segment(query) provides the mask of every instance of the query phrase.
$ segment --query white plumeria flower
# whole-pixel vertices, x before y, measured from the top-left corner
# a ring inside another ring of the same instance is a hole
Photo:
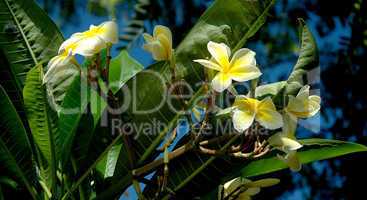
[[[269,144],[272,146],[277,148],[282,151],[286,152],[295,151],[301,148],[303,146],[297,140],[287,137],[287,135],[282,132],[278,132],[270,137],[268,140]]]
[[[70,49],[73,55],[77,54],[88,57],[100,52],[104,48],[105,48],[110,44],[114,44],[118,42],[118,31],[117,24],[113,21],[107,21],[97,26],[91,25],[88,31],[78,33],[74,33],[70,38],[63,42],[59,49],[59,54],[67,49]]]
[[[284,110],[291,115],[293,117],[302,118],[306,118],[314,116],[320,109],[320,105],[321,99],[319,96],[315,95],[309,95],[309,91],[310,87],[309,85],[304,85],[299,91],[296,97],[289,95],[289,101],[287,106]]]
[[[233,179],[224,184],[224,198],[229,199],[244,199],[251,200],[251,197],[259,193],[261,189],[261,188],[268,187],[278,184],[281,180],[273,178],[268,178],[255,181],[251,181],[251,180],[240,177],[237,178]]]
[[[295,134],[297,123],[296,125],[296,120],[292,116],[287,113],[283,113],[283,123],[284,125],[282,131],[283,132],[279,132],[273,135],[267,140],[270,145],[285,153],[285,156],[278,155],[278,158],[286,163],[292,171],[300,171],[302,166],[297,155],[297,150],[301,148],[302,148],[303,145],[299,143],[296,139]]]
[[[49,82],[52,78],[58,71],[58,70],[63,68],[64,66],[68,66],[74,64],[72,63],[76,62],[75,58],[71,55],[71,48],[70,50],[62,52],[62,53],[52,58],[49,62],[47,67],[47,71],[43,78],[43,83],[45,83]]]
[[[233,105],[234,109],[232,119],[234,127],[237,131],[242,132],[249,128],[255,119],[260,125],[268,129],[277,129],[283,126],[283,123],[281,114],[277,112],[276,108],[270,97],[268,97],[260,101],[259,100],[241,95],[242,96],[237,96]]]
[[[218,72],[212,81],[212,86],[215,91],[221,92],[228,88],[231,84],[232,80],[240,82],[251,80],[257,78],[262,74],[258,68],[256,67],[255,52],[252,51],[246,48],[243,48],[236,51],[230,61],[231,52],[230,48],[226,44],[222,43],[218,43],[210,41],[207,45],[207,48],[213,59],[209,60],[203,59],[198,59],[193,61],[199,63],[205,67],[212,69]]]
[[[143,47],[145,50],[151,52],[153,59],[159,61],[166,60],[170,60],[172,55],[172,34],[169,28],[161,25],[158,25],[154,27],[153,36],[146,33],[143,34],[144,39],[146,43]]]
[[[289,135],[295,135],[283,132],[278,132],[270,137],[267,142],[272,146],[284,152],[286,154],[283,156],[278,154],[277,157],[284,162],[293,171],[297,171],[301,170],[302,166],[302,165],[298,157],[297,152],[298,149],[302,148],[303,145],[298,142],[295,138],[290,138]]]
[[[297,123],[298,118],[306,118],[314,116],[320,109],[320,104],[321,100],[320,97],[315,95],[309,96],[309,92],[310,86],[306,85],[307,86],[302,87],[296,96],[289,96],[289,100],[288,104],[285,109],[285,113],[283,115],[284,124],[282,132],[277,133],[269,138],[268,141],[270,145],[286,153],[285,156],[278,155],[278,158],[282,160],[289,166],[291,170],[295,171],[299,171],[302,166],[300,161],[297,155],[297,150],[303,146],[296,140],[295,134]]]

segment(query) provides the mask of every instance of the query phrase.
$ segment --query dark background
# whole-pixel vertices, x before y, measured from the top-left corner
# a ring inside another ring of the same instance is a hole
[[[312,85],[322,97],[322,105],[321,114],[313,120],[320,120],[320,131],[314,132],[301,128],[297,132],[299,137],[318,137],[353,141],[367,145],[367,91],[366,87],[367,73],[367,8],[367,1],[357,0],[348,1],[344,0],[321,1],[311,0],[306,1],[290,0],[278,0],[269,15],[268,21],[252,39],[245,45],[257,52],[257,60],[264,73],[263,80],[270,82],[286,79],[297,58],[298,39],[297,18],[304,18],[316,38],[320,53],[320,80],[316,80]],[[288,169],[270,175],[281,179],[281,184],[264,190],[254,199],[366,199],[367,154],[360,153],[326,161],[317,162],[304,166],[300,173],[291,173]],[[139,1],[141,6],[146,12],[140,13],[133,9],[137,1],[130,0],[120,1],[116,0],[116,16],[120,26],[120,34],[125,34],[122,27],[126,27],[129,21],[134,17],[145,21],[142,31],[151,32],[155,24],[163,24],[170,27],[173,32],[175,45],[180,41],[195,23],[198,18],[210,4],[211,0],[161,0]],[[66,38],[74,32],[85,30],[91,24],[97,24],[109,18],[108,11],[101,7],[99,3],[104,0],[37,0],[50,15],[60,27]],[[152,61],[148,54],[141,50],[142,41],[141,36],[133,39],[123,40],[119,43],[118,47],[129,47],[130,51],[134,57],[146,66]]]

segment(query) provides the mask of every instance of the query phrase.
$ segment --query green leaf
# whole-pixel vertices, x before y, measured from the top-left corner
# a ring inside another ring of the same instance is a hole
[[[298,141],[305,146],[300,149],[297,153],[301,162],[304,164],[319,160],[323,160],[357,152],[363,152],[367,151],[367,147],[363,145],[350,142],[340,141],[336,140],[322,139],[304,139]],[[284,163],[275,156],[265,158],[253,161],[240,170],[242,177],[249,177],[256,176],[269,173],[288,168]]]
[[[301,43],[300,54],[296,64],[293,69],[293,70],[288,79],[288,83],[296,82],[300,84],[302,86],[309,83],[312,77],[308,77],[307,73],[316,68],[319,67],[319,59],[318,50],[314,37],[305,23],[301,18],[299,21],[300,22],[301,38]]]
[[[42,83],[42,64],[39,64],[32,69],[28,72],[23,92],[24,102],[27,117],[30,127],[33,138],[38,148],[47,162],[43,167],[48,171],[48,177],[44,178],[49,181],[47,181],[47,185],[51,190],[51,191],[55,189],[56,181],[56,169],[58,165],[58,155],[61,147],[56,146],[56,141],[59,135],[58,126],[58,118],[56,112],[49,106],[49,102],[46,93],[44,85]]]
[[[76,161],[78,161],[78,167],[84,166],[90,163],[94,163],[89,155],[94,153],[93,157],[96,157],[100,154],[96,154],[95,147],[91,146],[93,138],[97,137],[101,138],[101,134],[95,134],[95,128],[98,127],[98,123],[107,105],[106,101],[97,91],[90,87],[85,77],[83,76],[77,75],[68,89],[61,107],[58,127],[60,131],[60,138],[57,142],[61,149],[61,160],[64,167],[67,163],[73,148]]]
[[[108,153],[104,159],[99,162],[96,168],[98,172],[102,174],[104,178],[112,177],[114,174],[118,159],[119,159],[122,146],[122,143],[121,143],[113,146],[108,152]]]
[[[18,183],[12,179],[8,177],[4,176],[0,177],[0,186],[1,184],[6,185],[12,188],[12,189],[16,189],[18,187]]]
[[[349,142],[335,140],[323,139],[318,139],[314,138],[312,139],[305,139],[298,141],[304,145],[297,153],[300,161],[304,164],[320,160],[328,159],[349,154],[351,153],[362,152],[366,154],[367,148],[366,146],[360,144]],[[285,169],[288,169],[288,166],[282,161],[277,158],[276,154],[272,154],[264,158],[252,161],[250,163],[237,167],[230,176],[223,178],[221,182],[224,183],[236,177],[240,176],[246,178],[262,175],[274,172]],[[218,193],[215,189],[213,191],[205,195],[204,199],[209,199]]]
[[[130,57],[126,50],[122,50],[119,55],[111,60],[110,64],[109,75],[109,82],[111,91],[115,94],[116,92],[120,90],[123,85],[130,79],[143,69],[144,67],[134,59]]]
[[[0,51],[1,49],[0,56],[0,71],[2,71],[2,75],[6,75],[0,81],[7,92],[11,91],[15,93],[9,94],[12,100],[22,102],[21,98],[22,90],[25,82],[26,74],[30,69],[39,63],[48,61],[52,56],[56,55],[59,47],[63,40],[62,34],[61,34],[56,26],[43,10],[32,0],[0,0]],[[17,110],[23,110],[20,105],[16,105]]]
[[[81,118],[87,107],[88,103],[88,99],[90,95],[90,88],[88,85],[87,81],[83,76],[77,75],[74,79],[69,88],[66,94],[60,110],[59,122],[58,126],[59,130],[60,139],[56,141],[56,145],[60,147],[61,155],[61,160],[63,167],[68,160],[70,156],[72,146],[75,134],[79,124]]]
[[[0,131],[0,169],[8,171],[10,174],[20,180],[28,190],[31,195],[33,199],[36,199],[36,194],[34,190],[33,185],[37,184],[36,174],[36,170],[33,163],[32,152],[29,140],[25,129],[14,107],[5,91],[0,84]]]

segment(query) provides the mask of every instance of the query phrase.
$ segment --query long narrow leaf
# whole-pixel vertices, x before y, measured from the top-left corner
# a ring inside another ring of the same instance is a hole
[[[33,199],[36,199],[36,194],[33,187],[37,182],[36,176],[36,172],[32,158],[32,152],[30,144],[27,135],[26,131],[14,107],[4,89],[0,86],[0,131],[0,170],[2,173],[9,172],[13,176],[19,179],[24,185],[27,188]]]
[[[25,109],[26,109],[26,113],[31,130],[33,138],[41,152],[47,163],[43,166],[46,171],[47,177],[44,178],[49,181],[47,181],[48,187],[53,190],[56,184],[56,169],[58,165],[58,158],[60,147],[56,146],[56,141],[59,135],[58,126],[58,118],[56,112],[50,107],[48,99],[46,93],[44,85],[42,83],[42,65],[40,64],[31,69],[28,73],[23,92]]]

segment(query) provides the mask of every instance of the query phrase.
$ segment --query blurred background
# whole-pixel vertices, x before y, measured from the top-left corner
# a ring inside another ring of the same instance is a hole
[[[367,1],[357,0],[335,0],[331,1],[301,0],[278,0],[269,15],[267,22],[260,30],[245,46],[257,52],[257,60],[264,73],[263,82],[272,82],[281,80],[286,78],[297,59],[297,52],[299,43],[297,18],[304,18],[316,38],[320,53],[320,70],[315,72],[321,79],[313,81],[312,86],[322,98],[322,111],[315,119],[320,121],[320,131],[315,132],[305,128],[300,127],[297,134],[300,138],[309,137],[316,137],[355,141],[362,144],[367,145],[367,91],[366,87],[367,73]],[[143,42],[141,32],[151,32],[155,24],[162,24],[171,28],[176,46],[195,23],[198,18],[212,2],[212,0],[36,0],[59,26],[67,39],[72,33],[87,30],[90,24],[98,24],[114,17],[118,21],[120,29],[120,43],[116,45],[113,54],[117,54],[119,49],[127,48],[136,59],[146,66],[153,62],[149,54],[141,49]],[[294,199],[298,200],[315,199],[364,199],[367,176],[367,154],[353,154],[341,158],[325,161],[317,162],[304,166],[300,173],[290,173],[289,169],[270,175],[281,179],[281,184],[264,190],[254,199]],[[129,193],[125,193],[123,199],[135,198]]]

